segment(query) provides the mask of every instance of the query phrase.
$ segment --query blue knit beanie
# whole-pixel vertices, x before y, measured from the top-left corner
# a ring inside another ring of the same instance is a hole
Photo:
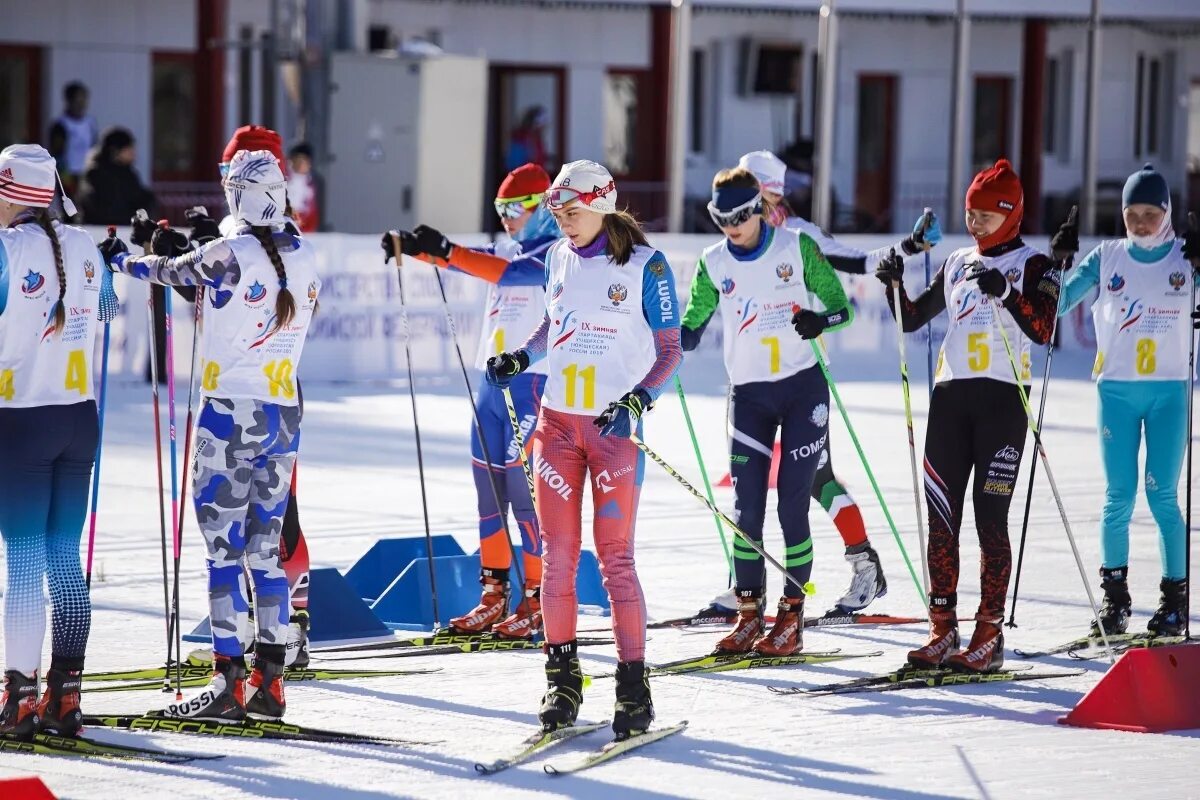
[[[1156,206],[1164,210],[1168,210],[1170,203],[1170,195],[1166,180],[1150,163],[1146,163],[1142,169],[1132,174],[1125,183],[1122,195],[1122,208],[1128,208],[1135,204],[1147,204]]]

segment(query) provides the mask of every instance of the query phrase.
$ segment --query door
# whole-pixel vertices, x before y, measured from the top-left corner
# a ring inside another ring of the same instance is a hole
[[[0,45],[0,148],[16,143],[41,142],[45,133],[39,130],[41,116],[40,101],[40,49],[36,47]]]
[[[858,105],[856,148],[856,169],[853,229],[868,232],[883,232],[892,230],[892,203],[894,184],[894,132],[896,128],[896,76],[889,74],[860,74],[858,84]]]
[[[553,178],[562,163],[565,146],[565,69],[561,66],[491,65],[489,80],[489,173],[492,177],[486,189],[493,192],[508,172],[524,163],[539,163]],[[489,205],[485,213],[484,230],[499,231],[499,223]]]
[[[655,87],[650,70],[612,69],[605,75],[603,120],[604,162],[618,182],[621,208],[627,207],[649,230],[664,230],[667,205],[665,174],[666,159],[662,155],[663,131],[666,125],[663,105],[653,102]]]
[[[972,139],[972,165],[975,172],[991,167],[1000,158],[1011,158],[1009,136],[1011,125],[1012,78],[1005,76],[976,76],[974,90]]]

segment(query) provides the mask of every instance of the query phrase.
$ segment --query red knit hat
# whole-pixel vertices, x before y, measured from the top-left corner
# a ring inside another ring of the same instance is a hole
[[[226,164],[232,161],[234,155],[239,151],[245,150],[249,151],[266,150],[276,157],[280,164],[281,168],[286,170],[281,137],[276,131],[257,125],[247,125],[237,129],[223,151],[221,163]]]
[[[496,199],[521,198],[531,195],[544,194],[550,187],[550,178],[546,172],[541,166],[531,163],[527,163],[511,171],[501,183],[496,195]]]
[[[1008,159],[999,159],[994,166],[977,174],[966,192],[965,208],[1004,214],[1008,218],[993,234],[976,241],[980,252],[1013,239],[1018,235],[1023,215],[1023,190],[1019,179]]]

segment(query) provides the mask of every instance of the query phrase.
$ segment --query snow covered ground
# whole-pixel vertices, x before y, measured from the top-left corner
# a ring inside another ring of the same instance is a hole
[[[1045,659],[1041,666],[1084,666],[1086,675],[1053,681],[819,698],[777,697],[766,686],[822,683],[890,669],[924,636],[922,626],[839,628],[806,633],[808,649],[883,650],[881,657],[826,665],[655,680],[652,685],[660,723],[690,719],[687,732],[575,777],[548,778],[540,765],[603,742],[601,733],[585,737],[544,758],[492,777],[477,777],[472,764],[497,757],[533,730],[543,679],[539,653],[502,653],[408,659],[403,665],[441,665],[437,675],[288,686],[289,716],[295,722],[437,741],[408,751],[92,730],[96,738],[226,754],[224,761],[177,767],[0,754],[0,777],[36,772],[60,797],[287,798],[494,797],[755,798],[1010,798],[1099,796],[1117,789],[1124,798],[1200,797],[1195,770],[1200,734],[1145,735],[1066,728],[1055,723],[1101,676],[1105,663]],[[347,568],[377,537],[423,534],[408,399],[403,387],[308,385],[300,482],[301,513],[314,565]],[[111,394],[104,461],[89,667],[95,671],[161,664],[163,637],[159,541],[147,389],[122,385]],[[725,583],[725,564],[707,511],[653,464],[648,464],[638,529],[638,562],[652,619],[700,609]],[[1095,394],[1083,362],[1058,356],[1044,439],[1092,583],[1098,564],[1097,527],[1103,492],[1095,428]],[[1016,627],[1008,632],[1008,647],[1042,648],[1081,634],[1091,613],[1052,498],[1039,470]],[[899,385],[887,370],[861,369],[849,360],[835,368],[843,396],[909,552],[917,559],[917,539]],[[433,531],[453,533],[470,552],[475,544],[474,498],[466,453],[469,408],[456,383],[419,394]],[[873,610],[919,616],[920,602],[841,420],[833,417],[835,465],[860,502],[889,579],[890,593]],[[725,471],[724,399],[709,364],[689,364],[684,383],[699,388],[688,400],[713,478]],[[1154,525],[1141,499],[1132,526],[1131,580],[1136,626],[1142,626],[1158,600],[1159,558]],[[844,589],[848,574],[839,538],[819,507],[811,514],[817,551],[810,613],[823,611]],[[698,474],[677,399],[667,395],[647,422],[647,443],[694,481]],[[190,518],[185,533],[182,603],[185,632],[206,615],[202,544]],[[647,653],[651,662],[705,653],[718,635],[653,630]],[[162,706],[164,695],[147,692],[84,696],[88,712],[126,712]],[[977,551],[970,517],[964,525],[961,609],[969,614],[978,598]],[[612,682],[599,679],[585,696],[582,719],[603,719],[611,714]],[[583,649],[584,668],[607,672],[616,661],[611,646]],[[1023,508],[1028,456],[1011,516],[1014,552]],[[919,442],[924,438],[924,377],[914,374]],[[771,511],[766,542],[775,555],[783,546]],[[597,628],[608,621],[587,616],[580,627]],[[728,509],[733,501],[727,488],[717,499]]]

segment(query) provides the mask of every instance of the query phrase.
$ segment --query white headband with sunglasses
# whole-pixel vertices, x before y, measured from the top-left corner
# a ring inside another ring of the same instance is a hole
[[[761,213],[762,201],[762,193],[756,193],[751,199],[729,210],[724,211],[716,207],[712,201],[708,202],[707,209],[714,224],[721,228],[729,228],[736,227],[744,223],[756,214]]]

